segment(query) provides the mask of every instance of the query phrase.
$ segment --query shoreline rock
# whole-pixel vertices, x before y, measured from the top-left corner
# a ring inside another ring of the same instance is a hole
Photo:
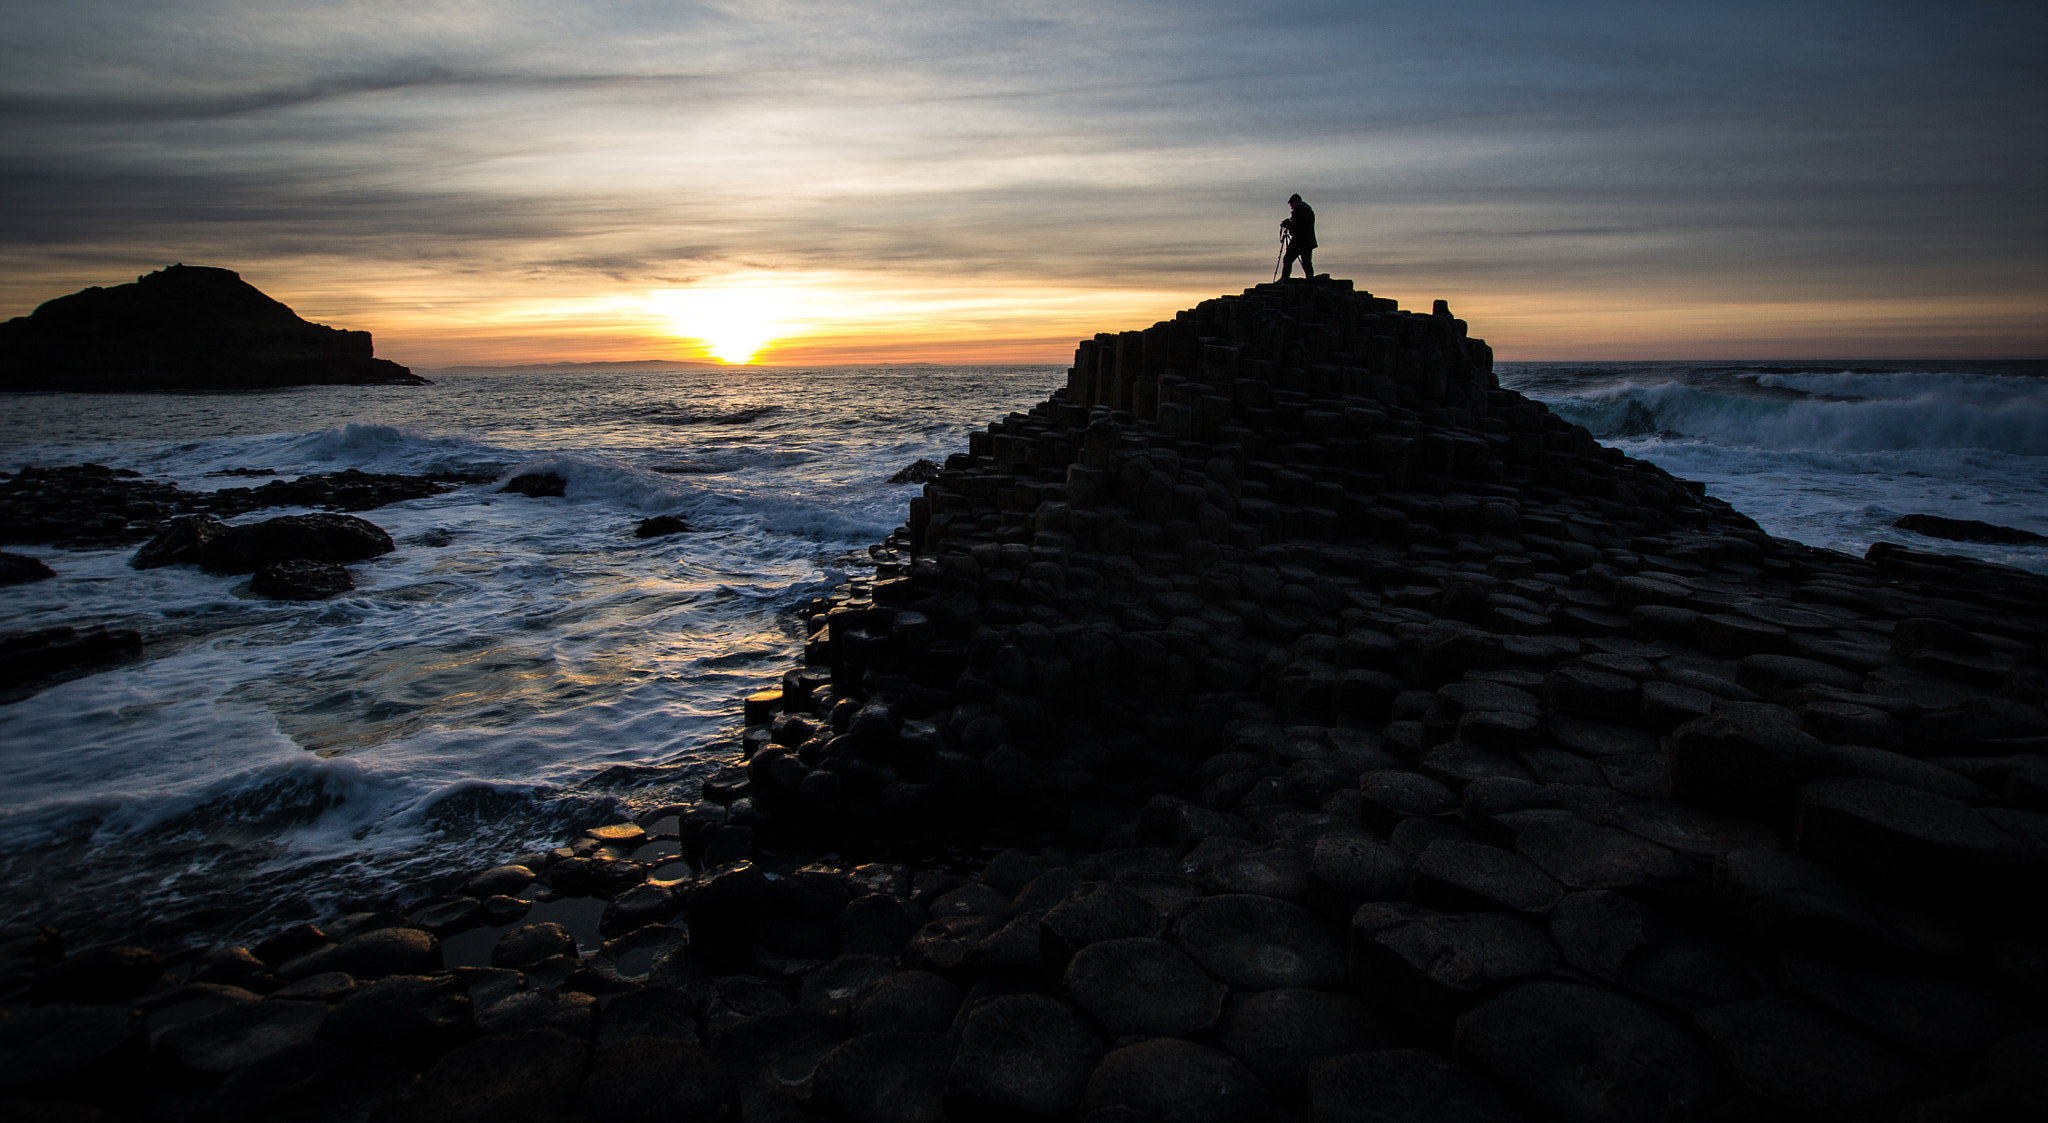
[[[1484,1118],[1941,1117],[2048,1105],[2048,940],[2048,579],[1989,563],[1878,544],[1861,559],[1771,538],[1696,485],[1616,453],[1492,380],[1490,351],[1445,310],[1417,316],[1340,283],[1262,285],[1146,329],[1085,340],[1061,392],[980,432],[928,482],[865,576],[809,606],[806,666],[746,700],[741,757],[704,780],[702,803],[667,807],[478,873],[457,894],[171,961],[189,981],[146,980],[148,960],[122,951],[71,969],[46,929],[0,933],[0,1013],[64,1028],[78,1044],[31,1093],[86,1101],[109,1093],[72,1075],[94,1065],[138,1075],[134,1036],[194,1011],[160,1077],[206,1097],[199,1114],[278,1112],[346,1076],[392,1113],[513,1094],[557,1112],[627,1102],[737,1108],[740,1118],[1084,1118],[1347,1119],[1376,1104]],[[215,1046],[260,1023],[280,1050],[317,1040],[292,1066]],[[569,901],[569,928],[527,919]],[[139,1116],[147,1097],[106,1105]]]
[[[29,315],[0,323],[0,391],[121,392],[200,389],[263,389],[312,384],[429,385],[429,381],[388,360],[374,358],[371,334],[309,323],[229,270],[178,264],[110,288],[93,287],[43,303]]]
[[[223,488],[210,492],[189,492],[133,471],[92,464],[58,467],[24,466],[11,475],[0,473],[0,540],[10,544],[33,543],[80,548],[99,548],[143,541],[161,534],[174,522],[188,515],[224,519],[270,507],[304,506],[358,513],[391,503],[444,493],[461,486],[492,482],[494,475],[455,473],[416,475],[367,473],[354,469],[270,481],[260,486]]]
[[[1980,521],[1956,519],[1927,514],[1908,514],[1895,521],[1892,526],[1928,537],[1953,541],[1984,542],[2015,545],[2029,545],[2048,541],[2048,537],[2037,533]]]

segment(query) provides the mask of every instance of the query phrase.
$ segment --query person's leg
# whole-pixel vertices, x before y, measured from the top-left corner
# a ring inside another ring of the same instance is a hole
[[[1296,251],[1289,249],[1284,256],[1280,280],[1290,280],[1294,262],[1299,255]]]
[[[1304,279],[1313,280],[1315,276],[1315,271],[1312,264],[1312,249],[1301,254],[1301,259],[1304,272]]]

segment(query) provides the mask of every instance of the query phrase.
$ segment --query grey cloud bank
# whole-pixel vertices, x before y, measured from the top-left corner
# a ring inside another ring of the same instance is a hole
[[[1299,190],[1326,216],[1322,264],[1380,291],[1433,290],[1512,311],[1546,295],[1562,303],[1624,292],[1706,304],[1974,300],[2004,307],[2048,296],[2048,228],[2035,199],[2048,167],[2042,136],[2048,20],[2038,5],[1719,4],[1666,13],[1631,5],[1290,5],[1261,10],[1226,4],[593,6],[575,13],[534,5],[87,4],[24,12],[0,53],[0,311],[16,315],[57,292],[174,260],[320,262],[330,275],[372,286],[380,268],[590,275],[594,283],[656,283],[738,269],[899,270],[1055,286],[1226,289],[1261,279],[1282,199]],[[1994,351],[2048,351],[2048,328],[2009,315]]]

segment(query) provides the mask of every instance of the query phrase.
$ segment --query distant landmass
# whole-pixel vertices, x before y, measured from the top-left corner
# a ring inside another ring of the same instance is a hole
[[[187,389],[252,389],[319,384],[430,385],[401,364],[374,357],[371,334],[312,324],[227,269],[177,264],[110,288],[94,287],[47,301],[29,315],[0,323],[0,390],[131,391]]]
[[[638,369],[684,367],[719,367],[733,364],[699,361],[660,359],[613,361],[559,361],[542,363],[506,364],[474,363],[435,368],[421,368],[438,372],[456,372],[482,370],[536,370],[559,369]]]
[[[437,373],[454,373],[491,370],[663,369],[681,367],[726,368],[784,364],[732,364],[691,360],[645,359],[613,361],[558,361],[542,363],[508,364],[474,363],[422,369]],[[882,360],[870,362],[849,362],[810,364],[798,364],[803,366],[862,367],[939,366],[929,361]]]

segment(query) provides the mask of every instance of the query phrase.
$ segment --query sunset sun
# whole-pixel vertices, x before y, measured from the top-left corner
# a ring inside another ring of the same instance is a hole
[[[769,343],[789,332],[789,316],[793,306],[791,295],[760,287],[668,289],[650,294],[649,306],[668,321],[671,334],[700,341],[709,354],[727,364],[743,364],[751,362]]]

